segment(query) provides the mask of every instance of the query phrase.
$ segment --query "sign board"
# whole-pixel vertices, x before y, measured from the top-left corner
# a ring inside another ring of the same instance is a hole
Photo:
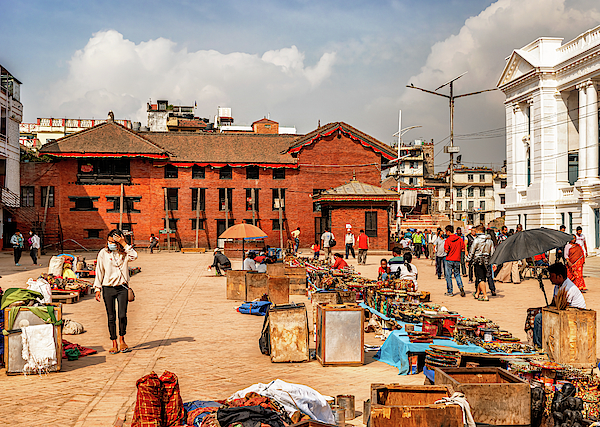
[[[454,146],[445,146],[444,149],[444,153],[448,154],[453,153],[459,153],[460,151],[460,147]]]

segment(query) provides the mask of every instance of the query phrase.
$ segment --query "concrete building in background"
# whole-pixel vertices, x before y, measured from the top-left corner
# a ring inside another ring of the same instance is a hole
[[[0,64],[0,235],[5,241],[10,238],[14,231],[16,225],[13,214],[20,205],[19,193],[20,189],[20,162],[19,129],[23,114],[23,107],[20,101],[20,88],[21,82]]]
[[[588,248],[598,248],[600,244],[600,186],[598,88],[600,77],[600,25],[563,44],[563,38],[542,37],[512,52],[497,84],[506,96],[506,147],[507,153],[506,224],[513,229],[520,222],[525,229],[540,227],[557,228],[563,223],[569,232],[574,232],[577,226],[582,226]]]
[[[434,147],[433,142],[428,143],[421,140],[415,140],[403,143],[400,148],[400,156],[402,159],[399,163],[398,167],[393,166],[390,170],[389,175],[395,177],[397,182],[399,182],[401,187],[423,187],[425,178],[434,175]]]
[[[20,123],[19,128],[19,139],[21,144],[29,148],[38,149],[45,144],[53,142],[60,138],[98,125],[107,121],[106,119],[78,119],[56,118],[38,118],[36,123]],[[131,120],[116,120],[114,121],[130,129],[132,128],[132,124]]]

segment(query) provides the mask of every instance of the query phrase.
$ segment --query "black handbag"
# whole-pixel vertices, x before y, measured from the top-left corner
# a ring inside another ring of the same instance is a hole
[[[335,239],[331,238],[333,239],[330,239],[329,243],[329,247],[331,248],[335,247],[337,243]]]

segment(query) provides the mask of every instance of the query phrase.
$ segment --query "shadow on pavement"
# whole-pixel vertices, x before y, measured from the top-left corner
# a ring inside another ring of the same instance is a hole
[[[70,372],[75,370],[105,363],[106,361],[106,356],[102,355],[96,354],[82,357],[75,361],[68,361],[67,359],[63,359],[62,364],[61,372]],[[97,351],[103,351],[102,347]]]
[[[192,337],[182,337],[178,338],[172,338],[164,340],[157,340],[144,343],[131,347],[131,348],[135,350],[139,350],[150,349],[155,348],[161,345],[168,346],[174,343],[181,342],[192,342],[196,340]]]

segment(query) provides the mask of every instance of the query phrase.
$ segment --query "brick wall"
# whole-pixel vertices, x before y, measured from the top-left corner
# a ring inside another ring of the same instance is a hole
[[[192,228],[192,221],[197,215],[192,209],[192,188],[205,188],[205,230],[199,230],[199,243],[201,247],[214,248],[217,242],[217,219],[225,219],[225,213],[218,210],[219,188],[232,188],[232,209],[230,216],[236,224],[252,217],[252,211],[246,211],[246,188],[258,188],[259,209],[257,213],[258,225],[269,235],[264,243],[274,247],[279,247],[279,231],[273,229],[273,220],[278,219],[278,211],[272,209],[272,188],[285,188],[284,233],[284,246],[289,236],[290,231],[299,226],[301,230],[301,246],[308,247],[315,241],[315,219],[321,216],[321,212],[313,212],[312,194],[314,189],[329,189],[349,182],[354,171],[359,181],[375,185],[380,185],[380,155],[356,142],[344,137],[338,138],[333,135],[302,149],[298,154],[299,169],[286,169],[284,180],[274,180],[272,169],[260,168],[258,180],[246,180],[246,167],[233,168],[231,180],[219,180],[219,169],[207,167],[204,179],[192,179],[192,168],[178,168],[178,178],[167,180],[164,176],[164,168],[154,166],[153,161],[134,158],[130,161],[131,184],[124,185],[126,197],[142,197],[134,206],[141,213],[124,213],[123,223],[131,223],[136,241],[147,241],[151,232],[157,234],[163,227],[165,214],[163,187],[178,188],[178,211],[172,211],[170,218],[177,218],[177,238],[185,248],[195,245],[195,232]],[[107,232],[119,223],[119,213],[106,212],[113,208],[113,202],[107,201],[107,196],[119,197],[121,185],[77,185],[78,159],[68,159],[49,164],[37,163],[22,163],[22,185],[35,185],[37,211],[43,212],[41,205],[41,186],[55,185],[55,207],[48,210],[60,216],[65,239],[73,239],[89,248],[99,248],[104,244]],[[76,205],[68,197],[99,197],[98,201],[94,202],[95,211],[70,211]],[[100,238],[88,238],[88,229],[100,229]],[[378,224],[386,224],[386,211],[378,215]],[[364,212],[357,222],[356,230],[364,225]],[[372,245],[388,248],[382,243],[374,243],[372,238]]]
[[[373,237],[369,237],[369,249],[378,250],[388,250],[388,213],[385,207],[380,207],[358,206],[356,207],[347,207],[333,208],[331,212],[332,224],[332,231],[337,241],[336,252],[344,252],[345,248],[344,238],[346,233],[346,224],[352,224],[352,231],[357,239],[361,228],[365,230],[365,212],[377,211],[377,236]]]

